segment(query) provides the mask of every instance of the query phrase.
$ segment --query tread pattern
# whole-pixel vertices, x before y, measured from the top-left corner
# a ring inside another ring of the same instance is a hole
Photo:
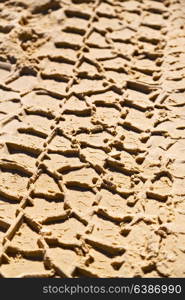
[[[184,202],[185,168],[183,156],[185,144],[184,140],[185,50],[184,2],[179,0],[138,0],[134,1],[108,0],[51,0],[34,1],[16,0],[6,0],[0,4],[0,110],[0,277],[185,277],[185,268],[182,262],[185,258],[184,237],[185,206]]]

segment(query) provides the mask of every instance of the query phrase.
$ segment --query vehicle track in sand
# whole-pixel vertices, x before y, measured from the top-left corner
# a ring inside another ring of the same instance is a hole
[[[184,158],[185,140],[185,2],[176,0],[145,0],[131,1],[109,0],[105,1],[97,0],[18,0],[0,1],[0,195],[0,277],[185,277],[185,267],[183,263],[185,256],[185,162]]]

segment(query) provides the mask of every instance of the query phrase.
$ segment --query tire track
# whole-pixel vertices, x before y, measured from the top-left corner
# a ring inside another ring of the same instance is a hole
[[[181,154],[183,150],[183,80],[184,72],[183,61],[184,55],[183,44],[184,30],[181,3],[177,1],[101,1],[54,1],[45,0],[39,5],[35,0],[31,4],[19,1],[14,24],[10,22],[13,15],[11,3],[7,1],[2,5],[9,19],[5,16],[0,32],[8,36],[7,41],[0,44],[2,54],[0,58],[2,74],[5,78],[1,85],[3,118],[1,133],[0,183],[1,205],[0,221],[1,235],[1,277],[25,277],[45,276],[76,277],[86,276],[91,277],[173,277],[184,276],[184,269],[180,262],[183,258],[183,188],[184,175]],[[37,27],[38,21],[43,31]]]

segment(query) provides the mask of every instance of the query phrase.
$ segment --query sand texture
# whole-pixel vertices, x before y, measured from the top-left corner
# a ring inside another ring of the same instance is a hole
[[[0,0],[0,277],[185,277],[185,70],[185,0],[138,0],[134,1],[108,0]]]

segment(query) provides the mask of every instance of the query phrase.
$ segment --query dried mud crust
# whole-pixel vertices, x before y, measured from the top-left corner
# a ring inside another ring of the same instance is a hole
[[[185,8],[184,1],[172,0],[139,0],[135,1],[107,0],[78,0],[9,0],[0,2],[0,189],[0,277],[185,277],[185,267],[183,263],[185,256],[185,165],[184,160],[185,138],[185,35],[184,18]]]

